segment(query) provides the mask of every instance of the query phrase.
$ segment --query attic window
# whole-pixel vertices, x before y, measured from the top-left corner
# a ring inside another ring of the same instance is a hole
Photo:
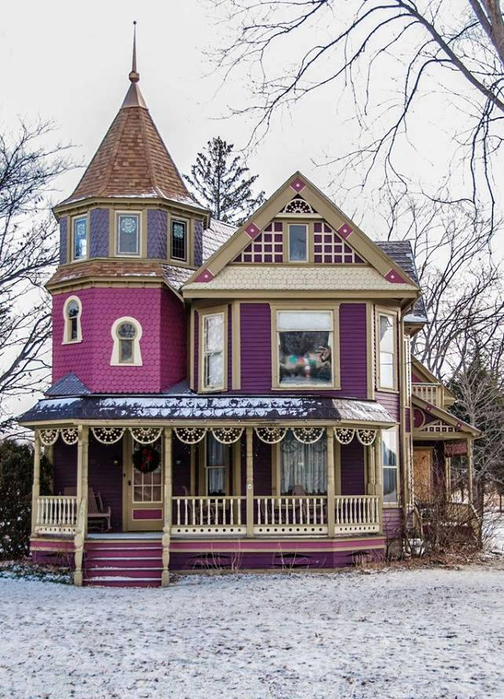
[[[291,224],[288,231],[289,253],[289,262],[307,262],[307,226],[300,224]]]
[[[171,258],[175,260],[187,261],[187,225],[186,221],[178,220],[172,220],[171,225]]]
[[[133,255],[138,256],[140,253],[140,214],[118,214],[117,219],[117,254],[122,255]]]

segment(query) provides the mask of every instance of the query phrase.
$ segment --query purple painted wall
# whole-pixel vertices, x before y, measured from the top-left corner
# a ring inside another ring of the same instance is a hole
[[[53,494],[57,495],[64,494],[64,488],[69,487],[75,488],[77,480],[77,445],[67,445],[59,438],[54,446],[53,481]]]
[[[233,360],[233,354],[232,350],[233,344],[233,329],[232,306],[228,304],[228,345],[227,354],[228,352],[227,382],[228,390],[232,390],[232,382]]]
[[[199,313],[195,310],[194,317],[194,365],[193,369],[194,383],[194,390],[197,391],[199,390],[199,324],[200,320],[199,317]]]
[[[149,209],[147,213],[147,258],[154,258],[167,259],[167,241],[168,237],[167,230],[167,214],[165,211]]]
[[[360,495],[365,494],[364,448],[356,438],[349,445],[341,445],[341,495]]]
[[[241,340],[241,391],[245,393],[267,393],[272,391],[271,344],[271,321],[269,304],[261,303],[241,303],[240,308]]]
[[[64,326],[63,313],[64,302],[70,293],[58,294],[53,297],[53,383],[69,372],[75,372],[90,390],[114,393],[157,393],[186,377],[186,330],[184,310],[181,302],[171,291],[158,288],[96,288],[76,292],[82,303],[82,342],[73,344],[62,344]],[[143,334],[140,343],[143,366],[110,366],[113,344],[111,329],[114,321],[123,316],[130,316],[138,320],[142,326]]]
[[[388,412],[395,420],[399,422],[400,418],[400,402],[398,393],[393,393],[383,392],[376,391],[375,396],[375,400],[383,406],[385,407]]]
[[[272,391],[271,359],[271,313],[269,303],[242,303],[240,307],[241,331],[241,393],[268,393]],[[367,335],[366,308],[365,304],[341,304],[340,309],[340,355],[341,391],[324,391],[323,395],[343,396],[367,399]]]
[[[108,209],[93,209],[90,213],[90,257],[109,257],[109,225],[110,217]]]
[[[60,251],[59,260],[60,264],[64,264],[67,262],[68,242],[68,217],[63,215],[60,219]]]
[[[402,530],[402,512],[401,508],[383,508],[383,525],[384,533],[388,539],[393,539],[400,538]]]

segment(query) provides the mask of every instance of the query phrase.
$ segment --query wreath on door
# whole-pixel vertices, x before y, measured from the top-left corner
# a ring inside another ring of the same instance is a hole
[[[152,446],[148,445],[143,445],[133,453],[133,462],[135,469],[143,473],[150,473],[154,471],[158,468],[160,461],[160,454],[158,450]]]

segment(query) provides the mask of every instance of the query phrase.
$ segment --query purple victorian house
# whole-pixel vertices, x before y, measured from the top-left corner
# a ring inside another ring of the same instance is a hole
[[[138,73],[133,68],[125,100],[75,191],[53,210],[60,224],[60,265],[46,286],[53,299],[53,382],[44,399],[25,414],[21,422],[35,431],[35,456],[31,550],[35,560],[72,561],[76,584],[168,585],[169,572],[216,568],[271,569],[288,567],[329,569],[383,556],[388,545],[416,520],[413,516],[417,499],[428,500],[449,475],[451,454],[463,452],[478,432],[446,411],[454,397],[410,354],[410,339],[427,321],[409,242],[375,243],[301,173],[292,174],[253,216],[237,229],[218,221],[192,197],[163,142],[140,91]],[[40,457],[42,448],[53,463],[52,495],[40,493]]]

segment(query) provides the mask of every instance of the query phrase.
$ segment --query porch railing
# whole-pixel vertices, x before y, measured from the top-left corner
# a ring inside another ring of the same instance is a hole
[[[374,496],[359,495],[357,496],[335,496],[335,534],[354,533],[367,533],[378,532],[380,528],[379,496]]]
[[[246,498],[237,496],[210,497],[183,496],[185,497],[173,497],[172,502],[172,524],[171,531],[172,535],[242,535],[246,533],[245,508]]]
[[[76,496],[40,496],[37,500],[36,520],[35,527],[35,533],[74,534],[76,527],[77,511]]]
[[[306,535],[327,534],[327,496],[283,496],[281,497],[254,497],[255,504],[254,511],[254,535],[290,534],[295,535]]]
[[[438,407],[442,407],[441,402],[441,388],[438,384],[424,383],[412,383],[412,394],[429,403]]]

